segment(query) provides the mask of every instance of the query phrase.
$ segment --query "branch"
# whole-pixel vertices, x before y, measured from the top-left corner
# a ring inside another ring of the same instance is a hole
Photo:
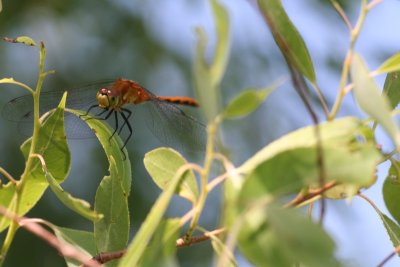
[[[63,256],[67,258],[71,258],[86,264],[86,266],[97,267],[102,266],[95,261],[91,260],[88,256],[81,252],[71,245],[62,243],[56,236],[46,229],[39,224],[37,220],[21,217],[11,212],[2,206],[0,206],[0,213],[6,217],[14,221],[19,224],[19,225],[48,243],[49,245],[53,247]]]
[[[328,190],[334,187],[339,184],[335,181],[331,181],[323,186],[324,187],[312,190],[310,190],[306,195],[300,194],[293,199],[293,200],[288,203],[284,205],[285,208],[294,207],[302,203],[319,195],[321,195]]]

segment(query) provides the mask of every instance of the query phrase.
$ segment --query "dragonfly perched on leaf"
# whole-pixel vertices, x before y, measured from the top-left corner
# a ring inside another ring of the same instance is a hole
[[[113,115],[115,123],[114,131],[110,138],[117,133],[121,133],[123,129],[128,129],[128,134],[121,149],[125,147],[132,135],[133,129],[130,119],[136,107],[144,106],[143,119],[150,130],[161,142],[186,151],[203,151],[205,144],[205,126],[193,117],[185,113],[179,106],[199,107],[197,101],[191,97],[168,96],[157,96],[134,81],[120,78],[114,81],[108,81],[95,83],[76,89],[68,90],[66,108],[88,111],[79,118],[67,112],[65,118],[67,138],[89,138],[94,136],[83,121],[87,119],[95,119],[106,120]],[[12,100],[5,105],[2,112],[4,118],[18,122],[20,131],[26,134],[32,131],[33,119],[33,99],[31,95],[26,95]],[[56,108],[64,91],[54,91],[42,92],[40,96],[40,113],[42,114]]]

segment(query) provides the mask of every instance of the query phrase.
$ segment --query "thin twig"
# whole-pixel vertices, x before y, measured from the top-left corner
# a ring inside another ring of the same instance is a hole
[[[383,1],[381,0],[374,0],[372,1],[367,5],[367,9],[370,10]]]
[[[14,221],[19,224],[23,228],[37,236],[46,242],[51,246],[57,250],[60,254],[67,258],[71,258],[86,264],[86,266],[95,267],[102,266],[94,261],[71,245],[62,243],[56,236],[47,230],[34,220],[28,218],[20,217],[1,206],[0,207],[0,213],[4,216]]]
[[[350,21],[345,12],[338,2],[336,0],[332,0],[330,1],[332,5],[335,9],[337,13],[338,13],[345,23],[350,32],[352,31],[352,26]]]
[[[17,180],[14,179],[11,174],[10,174],[4,169],[0,167],[0,173],[4,175],[3,176],[11,182],[15,184],[17,183]]]
[[[317,196],[321,195],[328,190],[334,187],[339,184],[335,181],[331,181],[323,186],[323,187],[317,189],[311,190],[306,194],[299,194],[298,196],[288,203],[284,205],[285,208],[294,207],[304,202]]]
[[[197,236],[193,236],[188,239],[186,239],[186,237],[179,238],[176,242],[176,247],[184,247],[193,245],[193,244],[202,242],[208,240],[213,236],[219,235],[225,232],[227,230],[224,228],[220,228],[215,230],[207,232],[202,235]]]
[[[380,262],[377,266],[378,267],[383,267],[389,260],[395,256],[400,253],[400,246],[397,246],[393,252],[392,252]]]

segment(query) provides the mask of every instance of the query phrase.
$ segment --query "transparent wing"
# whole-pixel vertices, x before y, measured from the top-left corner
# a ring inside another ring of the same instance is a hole
[[[151,117],[146,119],[146,124],[153,134],[162,142],[172,147],[185,151],[196,152],[200,152],[205,150],[206,136],[205,126],[200,122],[186,113],[174,104],[157,99],[151,99],[153,100],[143,104],[146,108]]]
[[[56,108],[65,90],[68,91],[66,106],[68,108],[86,111],[91,106],[96,104],[96,94],[100,87],[110,85],[111,81],[103,81],[75,89],[54,91],[42,92],[40,96],[40,115],[43,115],[44,113]],[[30,95],[25,95],[12,100],[5,105],[2,110],[2,116],[6,119],[11,121],[18,122],[18,130],[23,134],[28,136],[32,134],[33,122],[33,97]],[[81,119],[67,112],[65,114],[65,120],[66,130],[68,138],[87,138],[94,137],[92,132]],[[96,114],[96,109],[94,109],[92,113]]]

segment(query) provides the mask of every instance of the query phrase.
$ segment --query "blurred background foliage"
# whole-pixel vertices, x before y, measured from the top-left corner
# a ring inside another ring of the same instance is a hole
[[[208,35],[210,53],[215,41],[214,26],[208,1],[202,0],[94,1],[5,0],[0,15],[0,36],[14,37],[26,34],[36,40],[43,40],[47,49],[46,69],[53,69],[57,72],[46,79],[43,90],[59,90],[102,79],[122,77],[135,80],[158,95],[183,95],[194,96],[191,67],[196,40],[194,30],[196,26],[204,27]],[[226,103],[241,90],[250,87],[262,88],[283,77],[289,76],[283,59],[257,10],[255,1],[249,0],[221,1],[229,12],[232,33],[230,58],[226,75],[222,82],[222,102]],[[303,36],[313,59],[319,83],[330,105],[336,95],[341,66],[348,44],[348,33],[346,27],[327,0],[284,1],[287,12]],[[286,83],[275,92],[259,110],[245,119],[224,123],[222,139],[235,163],[239,163],[276,138],[311,122],[310,118],[290,83]],[[380,223],[368,206],[355,201],[351,208],[344,203],[334,203],[328,207],[327,228],[337,242],[339,257],[356,265],[369,266],[364,263],[377,262],[391,250],[391,245]],[[137,229],[160,191],[148,176],[143,167],[143,157],[146,152],[160,144],[146,129],[139,116],[133,116],[134,137],[128,145],[134,175],[130,206],[133,235]],[[399,39],[394,21],[400,10],[400,3],[393,1],[386,1],[370,14],[360,38],[360,45],[356,48],[366,57],[371,69],[398,50]],[[73,162],[70,178],[62,185],[68,191],[93,203],[95,191],[102,176],[106,174],[106,162],[104,154],[96,140],[70,140]],[[50,246],[23,230],[19,230],[5,266],[63,266],[63,260]],[[34,87],[37,77],[38,52],[33,48],[1,42],[0,47],[0,76],[13,78]],[[22,172],[24,164],[19,148],[25,137],[16,133],[17,125],[0,118],[0,165],[17,178]],[[90,229],[91,223],[77,216],[61,205],[51,192],[47,192],[37,207],[29,213],[28,217],[41,217],[57,225],[79,229]],[[212,249],[208,242],[178,250],[181,266],[207,266],[212,264]],[[214,192],[209,199],[201,224],[211,229],[217,225],[219,212],[218,192]],[[25,93],[16,87],[1,85],[0,107],[10,100]],[[352,22],[356,18],[360,1],[346,1],[341,1]],[[169,216],[179,216],[189,207],[186,203],[177,199],[169,211]],[[363,235],[379,228],[374,246],[355,242]],[[354,108],[352,97],[347,97],[339,115],[359,114]],[[314,107],[322,117],[321,109],[315,100]],[[380,195],[380,186],[370,194]],[[241,267],[246,264],[239,261]]]

